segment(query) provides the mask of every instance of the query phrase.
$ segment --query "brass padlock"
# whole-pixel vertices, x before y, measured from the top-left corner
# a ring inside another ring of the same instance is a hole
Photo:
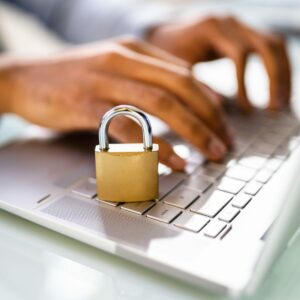
[[[132,202],[152,200],[158,198],[158,152],[159,148],[157,144],[152,144],[152,131],[150,122],[144,112],[135,107],[126,105],[121,105],[109,110],[103,117],[99,129],[99,144],[95,149],[96,172],[97,192],[98,198],[105,201],[122,202]],[[108,139],[108,127],[113,117],[124,115],[136,120],[142,128],[143,134],[143,144],[109,144]]]

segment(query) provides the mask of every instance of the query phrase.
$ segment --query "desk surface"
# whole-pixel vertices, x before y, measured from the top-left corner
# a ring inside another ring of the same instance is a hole
[[[0,210],[0,299],[11,300],[59,300],[124,299],[128,300],[153,299],[159,300],[178,299],[227,299],[226,297],[218,296],[147,269],[46,229],[42,227]],[[300,237],[291,247],[286,250],[274,266],[263,284],[255,295],[242,299],[276,300],[300,298]],[[0,130],[0,144],[19,134],[22,129],[22,121],[14,117],[3,118]]]

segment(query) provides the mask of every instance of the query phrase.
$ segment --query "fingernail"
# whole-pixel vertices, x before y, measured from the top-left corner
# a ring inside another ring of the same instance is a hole
[[[172,167],[173,168],[177,170],[179,170],[183,171],[185,167],[186,163],[184,160],[177,155],[175,154],[171,154],[169,158],[169,162]]]
[[[209,144],[209,146],[208,148],[210,152],[214,157],[216,159],[220,159],[224,157],[226,155],[227,151],[226,147],[222,143],[215,139],[212,139]]]

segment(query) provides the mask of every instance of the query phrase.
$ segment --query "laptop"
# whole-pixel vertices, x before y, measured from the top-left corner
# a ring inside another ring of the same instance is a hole
[[[21,217],[92,246],[206,289],[233,296],[255,291],[280,253],[293,243],[300,231],[300,186],[297,181],[300,170],[300,125],[296,116],[287,110],[272,115],[261,110],[254,114],[245,116],[233,109],[230,113],[230,122],[236,130],[236,148],[220,163],[207,162],[196,149],[169,131],[162,131],[164,138],[174,145],[174,150],[188,161],[187,173],[176,173],[163,166],[159,167],[160,195],[158,200],[139,203],[113,203],[97,199],[95,177],[94,149],[97,142],[97,134],[84,133],[64,135],[32,125],[26,126],[19,137],[0,147],[0,208]]]

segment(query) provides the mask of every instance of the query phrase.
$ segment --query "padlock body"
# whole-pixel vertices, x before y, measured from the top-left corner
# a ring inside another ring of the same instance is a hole
[[[97,192],[98,198],[105,201],[122,202],[134,202],[151,200],[158,198],[158,144],[153,144],[153,150],[145,151],[142,144],[109,144],[109,151],[101,151],[97,145],[95,150],[96,170]]]

